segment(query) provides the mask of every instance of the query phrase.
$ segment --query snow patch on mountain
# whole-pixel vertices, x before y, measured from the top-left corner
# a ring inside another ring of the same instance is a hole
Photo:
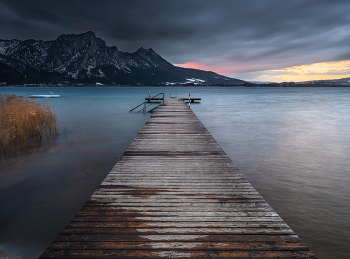
[[[98,70],[99,74],[96,76],[101,77],[105,77],[105,75],[102,71],[101,69]]]
[[[187,83],[202,83],[207,82],[205,80],[193,78],[186,78]]]

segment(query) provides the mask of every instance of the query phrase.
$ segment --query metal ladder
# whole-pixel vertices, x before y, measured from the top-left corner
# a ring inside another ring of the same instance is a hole
[[[138,108],[143,105],[143,108],[135,112],[141,112],[146,113],[147,111],[147,107],[151,106],[152,104],[159,103],[157,106],[149,110],[148,112],[153,112],[159,105],[161,103],[164,105],[164,97],[164,93],[158,93],[158,94],[154,96],[147,101],[144,102],[130,110],[129,113],[132,112]],[[163,96],[161,99],[153,100],[156,102],[151,102],[153,98],[155,98],[160,95],[163,95]],[[162,100],[162,102],[158,102],[160,100]]]

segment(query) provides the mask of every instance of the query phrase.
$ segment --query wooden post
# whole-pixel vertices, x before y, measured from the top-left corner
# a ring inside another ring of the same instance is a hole
[[[189,110],[190,108],[190,101],[191,103],[190,96],[190,92],[189,95]]]

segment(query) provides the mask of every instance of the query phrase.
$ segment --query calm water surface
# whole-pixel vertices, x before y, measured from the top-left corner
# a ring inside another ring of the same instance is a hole
[[[203,102],[190,106],[217,141],[256,189],[319,258],[349,258],[350,226],[349,210],[350,206],[350,88],[157,88],[147,87],[125,88],[12,88],[0,88],[0,94],[46,94],[51,90],[62,98],[39,100],[53,106],[58,116],[60,124],[60,137],[38,150],[0,162],[0,251],[13,256],[32,258],[37,258],[55,238],[77,212],[103,180],[149,118],[151,114],[134,113],[128,114],[129,110],[143,101],[144,97],[161,92],[168,96],[186,97],[190,91],[192,97],[201,97]]]

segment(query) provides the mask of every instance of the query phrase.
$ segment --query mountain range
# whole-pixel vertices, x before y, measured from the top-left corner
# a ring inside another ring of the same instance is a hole
[[[115,46],[110,47],[101,39],[96,37],[94,33],[90,31],[82,34],[63,34],[56,39],[51,41],[35,40],[31,39],[27,40],[0,40],[0,82],[5,82],[9,84],[40,83],[56,83],[69,82],[73,84],[81,83],[92,84],[110,84],[114,85],[141,84],[177,84],[181,83],[200,84],[217,84],[236,85],[245,83],[245,81],[220,75],[213,72],[179,67],[175,66],[167,61],[150,48],[149,49],[139,48],[136,52],[130,53],[121,51]]]

